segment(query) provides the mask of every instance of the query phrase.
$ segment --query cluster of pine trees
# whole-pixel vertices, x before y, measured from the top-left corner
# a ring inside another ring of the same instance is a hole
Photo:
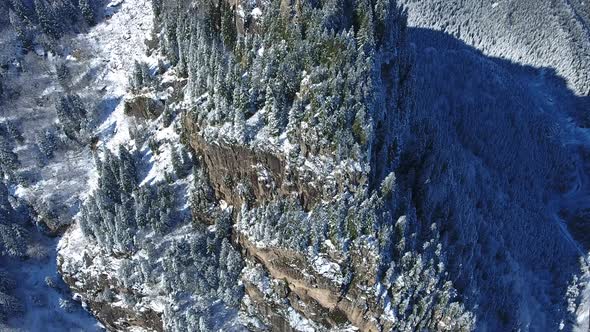
[[[229,242],[231,222],[228,215],[220,219],[214,231],[209,231],[202,225],[196,225],[189,234],[167,240],[159,244],[149,240],[143,247],[143,255],[138,255],[132,260],[125,260],[120,268],[119,275],[126,287],[135,288],[154,287],[161,288],[169,300],[164,313],[164,324],[167,331],[213,331],[215,326],[224,322],[215,320],[214,315],[234,315],[243,295],[243,288],[238,281],[243,264],[242,258]],[[187,305],[179,311],[178,304]]]
[[[69,144],[76,142],[80,143],[88,141],[90,121],[84,105],[79,97],[75,95],[68,95],[60,98],[56,106],[59,122],[59,127],[53,124],[42,129],[36,130],[29,138],[25,139],[20,128],[12,120],[6,120],[0,124],[0,178],[5,179],[9,184],[28,186],[36,179],[28,165],[23,164],[16,151],[18,147],[22,147],[28,144],[32,147],[38,166],[45,166],[49,160],[53,159],[58,150],[67,148]]]
[[[223,1],[177,1],[155,0],[156,22],[162,29],[161,48],[171,63],[189,78],[188,90],[192,99],[206,101],[196,104],[192,115],[201,127],[232,124],[232,133],[218,133],[239,143],[249,143],[263,129],[267,137],[277,137],[285,132],[298,151],[333,156],[338,161],[348,158],[373,161],[376,178],[383,178],[395,165],[399,148],[404,137],[411,99],[411,53],[405,45],[406,14],[391,0],[365,1],[299,1],[283,8],[280,1],[269,2],[262,11],[262,16],[251,15],[257,8],[251,3],[239,3],[238,9]],[[238,16],[238,10],[245,13],[246,17]]]
[[[475,324],[474,316],[468,312],[460,301],[456,290],[448,279],[445,264],[446,259],[440,239],[441,220],[427,228],[420,225],[412,202],[397,189],[393,173],[385,179],[380,190],[369,196],[362,193],[355,195],[347,193],[340,195],[332,202],[316,206],[312,214],[304,212],[296,200],[272,202],[261,207],[240,211],[238,230],[247,234],[251,240],[275,245],[302,253],[312,261],[320,254],[331,254],[330,250],[335,250],[344,260],[345,288],[351,287],[355,280],[354,271],[347,269],[360,247],[369,246],[376,238],[377,250],[373,253],[379,257],[376,268],[378,299],[394,323],[395,330],[405,331],[445,329],[440,322],[453,331],[469,331]],[[403,213],[397,220],[391,213]],[[327,240],[331,245],[325,246]]]
[[[21,171],[20,172],[21,163],[18,156],[15,152],[16,145],[24,143],[24,139],[18,128],[12,121],[8,120],[0,124],[0,177],[2,180],[6,180],[10,183],[26,184],[26,181]]]
[[[23,305],[17,298],[10,294],[12,290],[16,287],[16,282],[8,272],[0,270],[0,327],[2,326],[2,322],[7,320],[15,315],[22,313],[23,309]]]
[[[97,17],[95,13],[98,1],[92,0],[36,0],[32,1],[24,0],[7,0],[9,15],[9,22],[17,34],[20,41],[25,49],[30,49],[38,39],[40,34],[52,41],[55,41],[69,31],[78,29],[79,23],[84,22],[88,25],[95,25]]]
[[[208,139],[230,141],[236,144],[255,144],[260,137],[267,144],[286,137],[293,148],[289,161],[296,160],[295,165],[312,156],[325,156],[338,163],[349,158],[370,168],[368,187],[352,193],[345,190],[328,203],[315,206],[312,214],[305,211],[297,199],[281,199],[239,212],[239,227],[256,241],[271,243],[306,254],[315,255],[326,249],[323,245],[327,239],[350,260],[355,248],[379,239],[377,274],[384,290],[379,300],[392,310],[397,329],[408,330],[424,328],[436,329],[439,322],[444,321],[453,329],[469,330],[474,324],[473,316],[464,308],[445,272],[446,257],[440,249],[438,225],[420,227],[410,193],[391,171],[398,168],[412,110],[412,52],[406,41],[406,14],[393,0],[362,1],[297,1],[290,4],[276,0],[264,5],[261,16],[252,14],[258,11],[255,4],[242,2],[233,7],[224,1],[176,1],[154,0],[156,23],[161,29],[160,48],[181,75],[188,76],[188,96],[195,102],[189,114]],[[192,203],[201,212],[211,208],[206,199]],[[201,198],[210,197],[204,188],[199,194]]]
[[[68,94],[70,95],[61,96],[56,104],[57,116],[63,131],[66,136],[71,139],[76,139],[81,130],[86,129],[87,123],[87,112],[84,104],[79,96],[75,94]]]
[[[152,186],[138,186],[137,157],[130,153],[124,145],[120,145],[117,157],[107,150],[102,160],[97,157],[97,168],[99,175],[98,186],[92,196],[88,198],[82,209],[80,224],[84,234],[95,238],[102,247],[111,248],[113,252],[124,254],[132,254],[144,243],[138,236],[139,231],[156,233],[162,235],[169,231],[173,224],[179,217],[176,212],[176,203],[170,187],[167,183],[159,183]]]
[[[130,76],[129,81],[129,86],[133,92],[138,92],[144,88],[148,88],[153,87],[157,84],[157,80],[152,76],[151,71],[148,65],[144,62],[140,62],[136,61],[134,64],[133,70]]]
[[[8,189],[4,182],[0,182],[0,257],[17,257],[21,258],[26,256],[26,252],[29,234],[20,221],[19,212],[15,210],[10,203]]]
[[[581,151],[572,135],[577,130],[569,115],[576,108],[569,108],[568,101],[546,103],[528,84],[529,76],[519,77],[520,73],[531,69],[506,62],[489,62],[473,49],[444,34],[431,31],[420,31],[416,41],[420,49],[415,69],[418,77],[429,77],[418,84],[421,93],[412,122],[413,134],[407,145],[403,168],[414,174],[413,197],[417,204],[418,220],[423,223],[440,222],[441,241],[447,254],[447,270],[460,294],[465,294],[465,305],[473,309],[478,317],[478,326],[493,330],[517,329],[528,321],[531,329],[556,330],[563,323],[566,327],[576,320],[566,303],[567,286],[580,269],[579,253],[575,245],[563,237],[560,228],[566,225],[573,238],[584,246],[587,226],[577,229],[574,225],[578,222],[588,225],[585,212],[569,220],[567,210],[587,210],[587,204],[578,205],[575,193],[585,181],[578,177],[587,170],[586,153]],[[542,302],[534,311],[521,303]],[[556,96],[564,93],[556,84],[555,91],[546,94]],[[564,202],[565,207],[555,208],[559,201]],[[499,80],[489,80],[491,73]],[[535,70],[526,75],[539,75]],[[459,44],[447,49],[450,43]]]
[[[163,182],[139,184],[140,159],[136,152],[130,152],[121,144],[116,155],[106,150],[102,159],[97,157],[97,167],[99,174],[98,187],[86,201],[82,209],[80,225],[84,235],[112,253],[123,258],[117,276],[125,287],[135,289],[148,287],[161,288],[168,300],[163,321],[168,331],[211,331],[218,322],[213,319],[213,310],[233,314],[244,292],[238,281],[242,265],[242,258],[229,242],[231,230],[231,214],[211,205],[209,212],[217,216],[214,230],[208,229],[204,221],[197,216],[192,217],[183,210],[179,195],[182,191],[174,181],[186,180],[191,173],[191,160],[182,148],[172,148],[172,171]],[[193,173],[191,204],[202,198],[202,184],[206,183],[203,173],[196,164]],[[112,301],[113,293],[105,290],[102,300]],[[190,232],[183,231],[182,237],[171,235],[184,229]],[[154,142],[153,152],[158,153],[160,147]],[[178,310],[178,304],[186,305],[186,309]],[[133,298],[126,298],[125,301],[138,301]],[[211,308],[214,303],[219,307]]]
[[[8,265],[9,260],[14,259],[24,259],[27,255],[27,248],[29,241],[29,233],[24,224],[18,216],[19,212],[13,208],[9,200],[9,196],[8,189],[2,180],[0,182],[0,262]],[[11,274],[4,269],[0,269],[0,329],[3,322],[23,312],[24,308],[21,301],[11,293],[15,288],[16,282]]]

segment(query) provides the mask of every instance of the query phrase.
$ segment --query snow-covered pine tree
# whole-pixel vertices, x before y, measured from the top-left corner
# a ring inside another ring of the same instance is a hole
[[[119,165],[119,171],[120,185],[122,190],[121,193],[125,193],[126,195],[130,195],[137,187],[137,174],[135,164],[135,158],[128,150],[124,145],[119,145],[119,152],[118,150],[120,160]]]
[[[96,19],[93,6],[92,5],[90,1],[91,0],[78,0],[79,2],[79,6],[82,16],[88,25],[92,26],[96,24]]]
[[[120,204],[121,200],[120,190],[120,186],[118,182],[119,177],[119,173],[118,160],[113,156],[111,152],[107,150],[105,153],[104,159],[101,164],[99,183],[99,190],[104,196],[105,200],[113,202],[109,204]],[[112,205],[111,209],[115,207]],[[114,209],[112,212],[114,213]]]
[[[61,28],[53,11],[52,7],[44,0],[34,0],[34,6],[39,22],[44,33],[53,38],[58,39],[61,35]]]
[[[162,10],[162,0],[151,0],[152,8],[154,15],[155,19],[159,21],[160,17]]]
[[[265,98],[265,105],[267,127],[270,135],[277,136],[280,134],[281,127],[280,115],[279,112],[283,111],[279,109],[279,105],[275,97],[274,91],[269,84],[266,89]]]
[[[65,27],[73,26],[76,23],[79,16],[79,11],[76,5],[78,3],[71,0],[53,0],[51,4],[54,13],[56,18],[57,18],[62,22],[61,25]]]
[[[14,29],[20,42],[22,43],[22,47],[26,50],[30,49],[32,47],[33,39],[33,34],[32,27],[27,21],[23,20],[21,15],[17,14],[15,10],[9,8],[9,21],[11,25]]]
[[[9,120],[4,121],[4,126],[9,138],[15,142],[21,144],[25,141],[23,135],[19,129],[19,127],[14,123],[16,122]]]
[[[20,164],[17,154],[13,152],[9,141],[4,137],[0,136],[0,168],[3,174],[10,175],[17,171]]]

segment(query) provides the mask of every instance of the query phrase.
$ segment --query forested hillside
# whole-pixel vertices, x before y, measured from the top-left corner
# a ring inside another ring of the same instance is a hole
[[[590,95],[590,10],[587,2],[583,0],[551,1],[542,0],[538,1],[484,1],[402,0],[409,10],[410,26],[441,30],[470,45],[490,56],[501,57],[520,64],[551,68],[566,80],[570,89],[579,95]]]
[[[276,314],[289,325],[289,315],[295,315],[317,330],[324,324],[340,327],[353,323],[374,331],[381,326],[408,330],[420,326],[448,329],[471,327],[472,318],[455,299],[454,289],[444,274],[444,259],[437,247],[438,232],[435,224],[422,231],[430,246],[411,240],[413,225],[404,214],[414,209],[402,190],[397,190],[393,170],[399,166],[401,151],[408,132],[413,100],[412,53],[405,38],[405,12],[392,2],[374,3],[281,4],[273,2],[262,8],[246,5],[236,8],[206,1],[201,3],[163,2],[154,4],[155,23],[160,30],[160,67],[172,72],[176,80],[187,77],[183,95],[167,98],[162,116],[154,125],[163,127],[179,125],[180,134],[195,156],[192,175],[183,170],[181,152],[172,147],[170,158],[172,193],[183,195],[182,181],[194,182],[189,186],[193,234],[226,231],[226,225],[234,224],[233,245],[250,252],[269,245],[301,259],[303,272],[318,264],[317,278],[326,278],[326,290],[370,296],[376,301],[367,317],[355,317],[356,303],[332,309],[318,306],[318,314],[326,315],[327,323],[315,322],[309,315],[297,313],[289,304],[279,301]],[[221,326],[216,315],[207,314],[221,299],[228,316],[226,323],[252,326],[271,324],[259,304],[244,304],[251,313],[245,318],[237,314],[246,283],[246,298],[251,298],[262,279],[276,277],[247,257],[238,257],[229,242],[188,241],[196,257],[186,257],[189,249],[171,251],[162,262],[169,262],[182,253],[182,269],[174,264],[148,268],[140,259],[147,249],[142,237],[168,245],[172,234],[187,232],[181,209],[175,214],[174,198],[167,198],[162,188],[150,193],[133,164],[147,149],[156,156],[162,143],[132,137],[138,157],[120,150],[118,160],[107,153],[99,162],[99,181],[96,193],[85,203],[80,220],[82,234],[124,259],[126,272],[118,281],[142,294],[143,286],[171,278],[178,296],[166,295],[162,328],[179,330]],[[157,95],[168,73],[154,75],[140,62],[135,66],[130,85],[134,95]],[[341,268],[337,263],[352,262],[367,254],[374,257],[370,263],[353,263],[367,270],[372,278]],[[226,264],[231,267],[247,265],[252,272],[242,276],[223,272]],[[219,263],[197,259],[202,251],[219,254]],[[396,276],[411,280],[410,275],[422,276],[408,284],[394,284]],[[177,312],[171,309],[188,300],[193,304]],[[370,318],[382,316],[387,309],[387,320],[376,323]],[[365,288],[382,287],[377,297]],[[336,265],[335,276],[321,271]],[[406,260],[404,266],[393,263],[396,258]],[[420,308],[412,303],[425,300]],[[186,273],[188,280],[176,279]]]
[[[511,24],[496,26],[503,35],[491,36],[492,19],[481,19],[484,5],[472,2],[459,11],[450,3],[379,0],[313,0],[251,1],[198,0],[78,1],[11,0],[0,3],[1,15],[0,128],[0,329],[150,331],[422,331],[587,330],[590,305],[588,258],[588,115],[590,100],[583,94],[589,83],[585,68],[587,12],[575,0],[552,4],[556,16],[535,37],[526,29],[547,16],[535,9],[532,22],[519,15],[532,4],[492,4]],[[547,38],[549,33],[565,36],[563,40]]]

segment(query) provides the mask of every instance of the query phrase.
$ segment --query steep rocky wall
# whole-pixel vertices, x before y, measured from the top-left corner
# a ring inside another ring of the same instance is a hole
[[[296,194],[304,209],[310,210],[321,198],[320,189],[315,185],[305,181],[301,176],[290,169],[284,157],[268,151],[255,151],[249,147],[232,144],[216,143],[209,143],[202,138],[197,125],[189,116],[184,116],[183,121],[183,126],[187,142],[195,151],[197,155],[201,157],[211,185],[215,192],[216,198],[223,200],[236,207],[241,207],[244,202],[254,206],[260,206],[265,202],[281,197],[286,197]]]
[[[164,110],[164,102],[158,100],[146,95],[139,95],[125,100],[124,109],[126,115],[136,117],[147,119],[154,119],[158,117]]]
[[[312,268],[313,263],[299,253],[293,251],[275,247],[262,248],[251,242],[243,234],[237,234],[237,240],[243,251],[243,255],[249,259],[263,265],[273,279],[285,283],[283,289],[274,291],[280,298],[287,299],[290,306],[309,319],[328,329],[335,328],[342,328],[349,323],[363,331],[386,331],[391,329],[390,322],[383,318],[383,309],[375,301],[370,291],[371,287],[375,282],[375,275],[373,269],[375,262],[370,259],[371,256],[359,250],[356,258],[351,261],[352,279],[349,286],[327,277]],[[277,304],[270,304],[264,301],[262,295],[257,288],[249,284],[249,280],[243,280],[246,287],[246,292],[250,298],[257,306],[262,314],[268,314],[268,307],[274,307],[274,315],[282,310],[276,308]],[[276,317],[270,320],[271,324],[281,321]],[[339,275],[343,279],[347,276]]]
[[[141,303],[144,296],[136,290],[125,287],[118,278],[119,274],[113,269],[116,264],[117,258],[101,253],[96,247],[85,244],[85,248],[80,241],[84,241],[78,226],[73,226],[66,232],[60,245],[57,261],[57,268],[64,281],[70,288],[75,297],[82,299],[88,310],[108,329],[114,331],[127,331],[134,330],[159,332],[164,331],[162,313],[157,312],[148,306]]]
[[[264,323],[276,331],[293,332],[297,331],[289,322],[286,317],[285,317],[279,313],[281,308],[280,306],[268,300],[262,292],[252,282],[245,281],[244,284],[246,296],[242,310],[247,311],[250,315],[254,315],[264,319]],[[247,327],[252,331],[265,331],[266,329],[251,325]]]
[[[91,313],[104,325],[110,330],[117,331],[125,331],[130,330],[130,327],[141,328],[147,331],[164,331],[161,314],[151,309],[147,308],[141,311],[134,310],[132,307],[126,307],[120,304],[116,305],[114,300],[110,300],[102,296],[107,291],[113,293],[114,298],[125,295],[134,298],[140,298],[140,295],[134,294],[133,290],[120,286],[117,281],[112,279],[112,275],[103,274],[91,275],[87,275],[88,278],[81,278],[80,275],[71,273],[61,268],[61,263],[62,259],[58,259],[58,271],[74,293],[84,294],[84,302]]]
[[[345,262],[343,257],[329,257],[329,261],[337,261],[337,265],[350,265],[350,271],[344,271],[335,279],[327,278],[313,269],[313,263],[303,254],[277,246],[259,247],[249,239],[247,235],[237,230],[233,238],[236,246],[241,247],[243,256],[248,260],[261,263],[274,280],[284,281],[286,285],[281,298],[288,301],[288,305],[266,301],[257,288],[247,280],[243,280],[246,292],[257,309],[259,315],[264,317],[273,330],[282,331],[289,330],[287,317],[281,315],[290,307],[317,324],[326,328],[337,328],[352,324],[364,331],[376,331],[387,330],[391,324],[381,318],[384,309],[374,301],[371,288],[375,283],[376,261],[371,259],[372,255],[358,248],[352,249],[351,262]],[[235,207],[237,212],[244,202],[249,206],[262,206],[271,201],[296,195],[305,211],[311,211],[320,201],[334,199],[323,194],[328,184],[317,181],[323,181],[312,174],[301,175],[287,162],[286,157],[279,152],[256,150],[247,146],[220,142],[210,143],[203,138],[199,127],[189,116],[185,116],[182,120],[186,142],[194,149],[196,156],[200,158],[216,197]],[[335,193],[358,185],[362,180],[361,172],[344,175],[337,183]],[[348,272],[352,279],[350,283],[343,282]]]

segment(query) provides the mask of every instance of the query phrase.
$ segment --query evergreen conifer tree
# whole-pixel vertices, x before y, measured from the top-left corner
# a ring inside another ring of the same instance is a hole
[[[96,20],[94,10],[90,2],[90,0],[78,0],[79,2],[79,7],[81,12],[84,19],[87,23],[88,25],[92,26],[96,24]]]
[[[58,39],[61,35],[61,29],[56,18],[52,8],[45,0],[34,0],[34,5],[37,16],[42,29],[47,35],[53,38]]]

